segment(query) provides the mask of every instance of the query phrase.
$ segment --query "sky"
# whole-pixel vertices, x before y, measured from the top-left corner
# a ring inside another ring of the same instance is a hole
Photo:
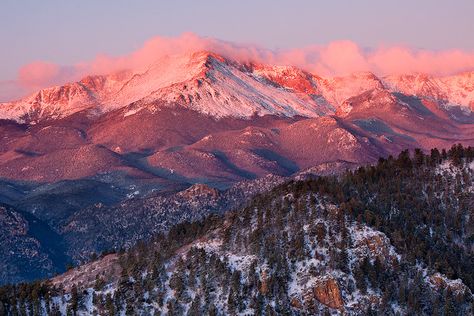
[[[264,48],[273,51],[292,51],[293,53],[277,60],[291,63],[290,56],[296,56],[294,49],[303,49],[308,60],[308,47],[330,46],[334,43],[353,43],[362,51],[391,47],[401,47],[435,53],[455,51],[464,53],[461,59],[465,65],[470,66],[470,55],[474,56],[474,0],[399,0],[395,1],[355,0],[308,1],[302,0],[242,0],[238,1],[198,0],[149,1],[143,0],[87,0],[75,1],[53,0],[0,0],[0,102],[16,97],[47,84],[57,84],[64,80],[75,79],[78,75],[95,68],[90,65],[100,56],[118,57],[133,54],[155,38],[182,38],[184,34],[192,33],[201,38],[211,38],[244,46]],[[345,64],[357,63],[352,54]],[[325,65],[313,69],[332,71]],[[77,71],[77,64],[89,64]],[[337,49],[354,48],[341,44]],[[44,73],[51,78],[43,81],[41,77]],[[450,61],[458,58],[452,54]]]

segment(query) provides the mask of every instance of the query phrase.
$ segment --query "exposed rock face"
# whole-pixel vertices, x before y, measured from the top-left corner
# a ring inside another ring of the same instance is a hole
[[[364,229],[360,232],[356,232],[355,237],[354,235],[355,250],[359,255],[363,256],[367,256],[373,259],[378,258],[382,261],[393,262],[397,261],[397,256],[393,250],[389,238],[385,234],[378,232]]]
[[[301,302],[297,297],[293,297],[291,300],[290,304],[291,306],[296,308],[298,309],[302,309],[303,307],[302,303]]]
[[[327,306],[331,308],[339,309],[343,307],[344,303],[342,299],[340,290],[338,284],[336,280],[332,278],[321,280],[321,281],[317,283],[313,289],[314,296],[318,301]]]
[[[452,280],[449,279],[445,276],[439,273],[435,273],[427,278],[432,287],[436,288],[438,290],[442,290],[449,289],[449,291],[459,294],[461,294],[468,293],[472,295],[471,291],[469,289],[460,279]]]
[[[193,185],[181,193],[182,196],[188,199],[191,199],[199,197],[209,198],[213,198],[214,199],[218,198],[219,194],[218,190],[207,185],[198,183]]]
[[[267,272],[263,270],[261,280],[260,292],[264,295],[268,293],[268,279]]]

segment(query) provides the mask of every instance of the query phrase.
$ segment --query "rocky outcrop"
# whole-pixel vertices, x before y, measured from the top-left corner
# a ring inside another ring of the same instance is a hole
[[[314,297],[317,300],[321,303],[331,308],[337,309],[341,309],[344,305],[339,286],[336,280],[332,278],[328,278],[320,281],[315,285],[313,289]]]
[[[302,309],[303,307],[303,305],[301,301],[297,297],[293,297],[292,299],[291,297],[290,305],[295,308],[298,309]]]
[[[179,194],[185,198],[190,199],[192,199],[198,197],[206,197],[216,199],[219,195],[219,191],[205,184],[201,184],[199,183],[193,185],[184,191],[183,191]]]
[[[468,287],[463,283],[461,279],[452,280],[447,278],[444,274],[436,273],[426,278],[430,285],[438,291],[447,289],[451,292],[458,294],[462,294],[467,293],[472,294]]]
[[[393,263],[399,260],[395,250],[391,244],[390,240],[385,234],[362,227],[362,229],[355,232],[353,238],[354,246],[354,250],[360,258],[367,257],[372,259],[379,258],[382,262]]]
[[[262,273],[261,280],[260,293],[264,295],[268,293],[268,280],[269,278],[266,271],[263,271]]]

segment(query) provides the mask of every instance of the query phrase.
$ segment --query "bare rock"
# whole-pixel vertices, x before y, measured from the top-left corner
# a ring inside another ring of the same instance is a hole
[[[313,290],[314,296],[318,301],[327,306],[331,308],[339,309],[343,307],[344,303],[342,299],[341,293],[340,289],[336,280],[332,278],[328,278],[320,281],[314,286]]]

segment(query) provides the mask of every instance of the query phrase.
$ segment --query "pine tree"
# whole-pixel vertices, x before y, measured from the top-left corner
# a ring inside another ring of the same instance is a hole
[[[196,295],[193,300],[189,310],[188,311],[187,315],[192,316],[198,316],[202,314],[201,309],[201,301],[199,296],[197,295]]]
[[[105,281],[97,274],[95,279],[94,288],[95,291],[101,291],[105,285]]]
[[[76,315],[76,314],[78,310],[79,300],[79,296],[78,291],[76,285],[74,285],[71,290],[71,297],[69,303],[68,310],[70,310],[72,314],[72,315]]]
[[[105,302],[105,307],[108,316],[114,316],[115,314],[115,308],[113,300],[111,294],[107,294]]]
[[[366,294],[367,292],[367,285],[364,272],[360,266],[357,266],[354,270],[354,276],[356,283],[357,287],[361,292],[362,294]]]
[[[217,316],[218,314],[216,306],[212,303],[213,304],[210,304],[208,311],[208,315],[211,316]]]

